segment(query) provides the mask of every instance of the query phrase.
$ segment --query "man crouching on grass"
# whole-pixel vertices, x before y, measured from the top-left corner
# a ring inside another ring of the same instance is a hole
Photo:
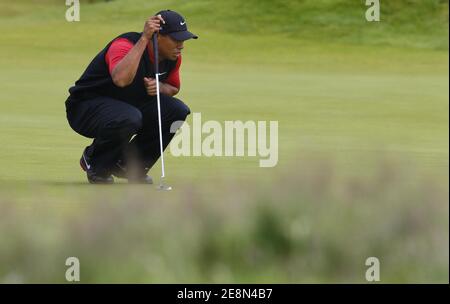
[[[164,150],[175,134],[170,132],[170,125],[176,121],[184,121],[191,110],[180,100],[173,97],[179,92],[180,86],[179,70],[181,63],[181,53],[184,41],[198,36],[188,31],[185,19],[174,11],[166,10],[158,13],[147,20],[142,33],[132,32],[122,34],[113,40],[94,58],[78,81],[69,90],[70,95],[66,102],[67,119],[72,129],[83,136],[94,139],[92,144],[85,149],[80,160],[80,165],[87,174],[87,178],[90,183],[114,183],[113,175],[120,178],[126,178],[133,183],[152,183],[152,179],[146,174],[160,156],[158,120],[154,63],[154,52],[152,44],[152,37],[155,32],[158,38],[159,70],[163,144]]]

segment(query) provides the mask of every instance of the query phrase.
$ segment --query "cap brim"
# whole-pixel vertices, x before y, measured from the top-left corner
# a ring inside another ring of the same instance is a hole
[[[180,41],[184,41],[190,39],[198,39],[198,36],[194,35],[194,34],[188,31],[182,31],[178,32],[173,32],[168,34],[174,39]]]

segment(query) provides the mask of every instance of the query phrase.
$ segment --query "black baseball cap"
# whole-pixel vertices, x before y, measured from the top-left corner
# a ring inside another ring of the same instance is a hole
[[[159,33],[165,35],[170,35],[174,39],[180,41],[184,41],[190,39],[196,39],[199,37],[192,33],[187,30],[187,26],[185,18],[176,12],[169,10],[164,10],[157,13],[156,15],[161,15],[161,16],[165,22],[165,24],[161,22],[160,27]]]

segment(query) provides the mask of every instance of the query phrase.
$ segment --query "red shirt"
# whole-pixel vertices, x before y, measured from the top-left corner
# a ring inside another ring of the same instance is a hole
[[[132,42],[127,39],[123,38],[119,38],[115,40],[110,46],[106,54],[105,59],[109,69],[111,75],[114,68],[127,54],[134,46]],[[167,79],[163,81],[179,89],[180,87],[180,83],[179,70],[181,63],[182,59],[180,54],[177,60],[176,66],[170,73]],[[153,58],[150,57],[151,62],[153,62]]]

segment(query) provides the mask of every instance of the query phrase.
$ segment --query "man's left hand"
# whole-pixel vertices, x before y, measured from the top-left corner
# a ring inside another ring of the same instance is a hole
[[[144,84],[147,91],[147,94],[151,96],[155,96],[157,93],[156,79],[152,78],[149,78],[145,77],[144,80]]]

